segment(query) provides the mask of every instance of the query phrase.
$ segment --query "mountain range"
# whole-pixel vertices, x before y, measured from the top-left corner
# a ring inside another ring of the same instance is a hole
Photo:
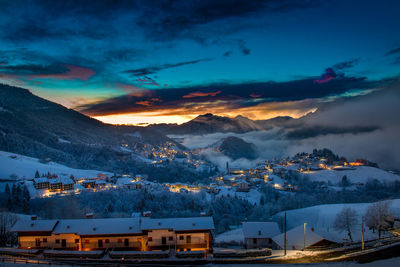
[[[107,171],[127,171],[131,170],[140,157],[135,153],[147,145],[157,146],[167,142],[174,143],[174,141],[154,129],[131,126],[117,126],[104,123],[86,116],[78,112],[34,95],[25,89],[0,84],[0,150],[21,154],[41,159],[48,159],[71,167],[84,169],[95,168]],[[186,149],[182,145],[175,143],[179,148]]]
[[[155,124],[147,126],[147,128],[154,129],[165,134],[174,134],[178,135],[189,134],[207,134],[219,132],[224,132],[243,133],[252,131],[267,130],[271,129],[274,127],[279,127],[288,126],[297,122],[294,118],[287,116],[276,117],[268,120],[252,120],[240,115],[233,118],[214,115],[210,113],[197,116],[196,118],[180,125],[176,124]]]

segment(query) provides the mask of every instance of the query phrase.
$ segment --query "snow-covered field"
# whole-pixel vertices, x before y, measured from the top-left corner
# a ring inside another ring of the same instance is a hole
[[[270,267],[274,266],[285,267],[289,266],[296,267],[306,267],[315,266],[320,267],[324,266],[331,267],[357,267],[355,266],[362,267],[377,267],[375,266],[384,267],[393,267],[400,266],[400,258],[396,257],[398,258],[394,258],[376,261],[370,263],[360,264],[356,262],[343,262],[323,263],[301,264],[256,264],[258,265],[250,264],[232,264],[228,266],[237,267],[245,267],[262,266],[266,266]],[[211,264],[205,266],[222,266],[220,267],[227,266],[223,264],[217,265],[219,264]]]
[[[33,179],[37,169],[40,174],[49,172],[53,174],[57,174],[61,177],[69,177],[71,174],[78,178],[86,178],[97,177],[98,173],[112,175],[111,173],[95,170],[89,170],[75,169],[56,163],[52,162],[46,163],[41,163],[38,159],[20,155],[18,154],[0,151],[0,180],[8,180],[12,177],[22,178]]]
[[[382,182],[393,182],[397,180],[400,181],[400,176],[386,171],[381,169],[372,167],[364,166],[360,166],[355,168],[355,170],[345,170],[341,171],[333,170],[323,170],[310,172],[303,174],[307,177],[312,181],[323,181],[327,182],[329,181],[335,184],[342,181],[342,177],[346,175],[350,182],[355,183],[366,183],[370,179],[376,179]]]
[[[353,241],[361,241],[361,217],[365,214],[366,210],[371,203],[355,203],[353,204],[331,204],[314,206],[306,208],[287,211],[287,229],[289,230],[302,224],[307,223],[307,226],[314,228],[316,233],[330,240],[338,242],[343,242],[343,238],[348,238],[346,231],[341,233],[335,230],[333,226],[336,215],[345,207],[349,207],[355,210],[357,213],[359,221],[359,225],[352,230]],[[397,217],[400,216],[400,199],[391,200],[391,209]],[[366,231],[365,236],[366,240],[371,239],[375,239],[378,237],[376,232],[374,233],[366,227]],[[283,223],[284,212],[281,212],[274,216],[274,220]]]
[[[287,211],[287,229],[288,231],[305,223],[307,223],[307,229],[313,228],[317,234],[323,237],[336,242],[343,242],[343,239],[348,237],[346,232],[339,232],[335,230],[333,226],[336,215],[345,207],[349,207],[356,210],[359,220],[359,225],[352,230],[353,241],[361,241],[361,217],[364,215],[367,208],[372,203],[356,203],[354,204],[335,204],[321,205],[300,209],[291,210]],[[217,235],[215,239],[216,243],[220,243],[224,242],[228,243],[234,241],[238,243],[243,242],[244,238],[242,228],[239,228],[234,230],[228,231]],[[400,216],[400,199],[391,200],[391,210],[396,216]],[[377,232],[374,233],[365,226],[365,236],[366,240],[378,239]],[[272,218],[277,222],[281,224],[283,223],[284,212],[280,212]],[[303,241],[303,234],[301,238]]]

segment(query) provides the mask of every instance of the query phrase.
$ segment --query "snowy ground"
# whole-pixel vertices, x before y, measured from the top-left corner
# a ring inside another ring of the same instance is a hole
[[[349,267],[353,267],[357,266],[362,267],[377,267],[375,266],[384,267],[393,267],[400,266],[400,258],[390,258],[392,259],[388,259],[376,261],[370,263],[360,264],[356,262],[342,262],[328,263],[296,264],[256,264],[258,265],[250,264],[232,264],[228,266],[237,267],[242,267],[267,266],[276,266],[283,267],[287,266],[300,267],[320,266],[335,267],[343,267],[341,266]],[[208,265],[205,266],[226,266],[228,265],[218,264],[212,264]]]
[[[12,178],[10,176],[14,175],[18,178],[24,178],[33,179],[37,169],[41,173],[55,173],[62,177],[70,177],[71,174],[78,178],[88,178],[97,177],[97,174],[100,173],[111,175],[111,173],[104,172],[96,170],[89,170],[75,169],[67,167],[63,165],[52,162],[46,163],[40,163],[38,159],[20,155],[18,154],[0,151],[0,180],[8,180]]]
[[[307,222],[307,229],[314,228],[317,234],[323,237],[336,242],[344,242],[343,238],[348,238],[347,233],[336,231],[333,226],[336,215],[339,212],[345,207],[349,207],[356,210],[360,224],[352,230],[353,241],[361,241],[361,217],[364,215],[367,208],[372,203],[356,203],[354,204],[335,204],[321,205],[300,209],[291,210],[287,211],[287,230],[290,230]],[[240,228],[229,231],[217,235],[215,239],[216,243],[243,242],[244,238],[242,228]],[[391,200],[391,209],[396,216],[400,216],[400,199]],[[378,238],[377,233],[374,233],[365,226],[365,240],[373,240]],[[281,212],[274,216],[274,221],[282,224],[284,213]],[[303,234],[300,239],[303,240]]]
[[[345,207],[349,207],[356,210],[359,220],[359,226],[355,227],[352,232],[354,242],[355,241],[361,241],[361,217],[364,215],[367,208],[371,203],[355,203],[353,204],[336,204],[320,205],[306,208],[287,211],[287,225],[289,230],[306,222],[308,226],[314,228],[316,233],[330,240],[338,242],[343,242],[343,238],[348,238],[345,232],[341,233],[333,229],[333,225],[336,215]],[[400,199],[391,200],[391,209],[396,216],[400,216]],[[366,240],[371,239],[376,239],[378,236],[367,228],[365,236]],[[274,218],[277,222],[282,222],[283,220],[284,213],[280,211]]]
[[[360,166],[355,168],[355,170],[345,170],[341,171],[329,170],[323,170],[304,173],[305,176],[310,178],[311,181],[322,181],[326,182],[330,181],[331,183],[336,184],[342,180],[342,177],[346,175],[350,182],[355,183],[366,183],[370,179],[376,179],[382,182],[393,182],[397,180],[400,181],[400,176],[386,171],[381,169],[365,166]]]

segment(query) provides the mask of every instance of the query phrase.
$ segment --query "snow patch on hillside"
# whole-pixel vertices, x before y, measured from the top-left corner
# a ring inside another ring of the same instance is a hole
[[[30,179],[34,178],[36,170],[38,170],[40,174],[49,172],[53,174],[56,174],[60,177],[69,177],[72,175],[77,178],[89,178],[96,177],[100,173],[107,174],[111,176],[113,175],[111,173],[95,170],[90,170],[74,169],[57,163],[51,162],[47,163],[47,164],[39,162],[39,160],[35,158],[24,156],[18,154],[0,151],[0,179],[6,180],[11,179],[25,178]]]
[[[329,170],[324,170],[316,171],[304,174],[304,176],[308,177],[311,181],[322,181],[336,183],[341,182],[342,177],[346,175],[350,182],[355,183],[366,183],[370,179],[376,179],[382,182],[393,182],[397,180],[400,181],[400,176],[386,171],[381,169],[372,167],[364,166],[360,166],[355,168],[355,170],[345,170],[341,171]]]

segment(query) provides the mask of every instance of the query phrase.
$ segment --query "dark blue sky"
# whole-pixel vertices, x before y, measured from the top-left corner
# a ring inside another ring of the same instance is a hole
[[[211,112],[222,115],[234,116],[241,114],[257,120],[280,115],[300,116],[329,102],[370,93],[397,76],[400,71],[400,3],[396,1],[334,1],[290,0],[244,1],[240,0],[221,1],[22,1],[0,1],[0,81],[30,89],[34,93],[108,122],[117,123],[162,122],[182,122],[200,114]]]

